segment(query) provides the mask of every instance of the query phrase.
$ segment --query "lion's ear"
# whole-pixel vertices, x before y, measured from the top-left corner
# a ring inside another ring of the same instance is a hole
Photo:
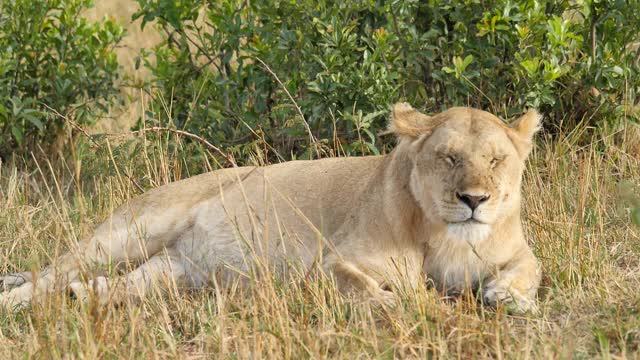
[[[528,155],[531,149],[533,136],[541,129],[542,117],[536,110],[532,109],[526,113],[512,123],[511,126],[518,139],[516,145],[524,158]]]
[[[526,141],[530,143],[532,139],[536,132],[540,130],[542,121],[542,117],[536,110],[532,109],[526,113],[511,124],[511,127],[517,132],[521,139]]]
[[[392,109],[391,116],[387,132],[385,133],[393,133],[399,136],[414,139],[424,134],[430,133],[434,128],[432,118],[416,110],[407,103],[396,103]]]

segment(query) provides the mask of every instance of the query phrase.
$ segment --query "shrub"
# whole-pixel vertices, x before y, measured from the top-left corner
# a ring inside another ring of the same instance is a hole
[[[46,108],[49,107],[66,116],[72,116],[79,124],[87,124],[95,118],[94,112],[101,109],[112,100],[112,96],[117,93],[116,81],[118,67],[113,48],[123,36],[123,29],[112,20],[106,20],[101,23],[90,23],[81,17],[81,11],[92,3],[88,0],[50,0],[44,1],[22,0],[0,1],[0,156],[29,149],[35,144],[55,142],[62,133],[64,120]]]
[[[378,153],[381,148],[375,133],[383,128],[389,105],[397,100],[406,100],[429,111],[436,111],[452,105],[469,105],[486,109],[509,117],[527,107],[536,107],[547,113],[552,123],[571,126],[588,112],[594,125],[625,118],[638,119],[632,110],[640,87],[637,45],[639,40],[640,6],[637,2],[613,1],[461,1],[337,1],[223,0],[214,2],[155,0],[138,0],[143,23],[156,20],[167,34],[167,42],[154,49],[154,63],[147,56],[145,64],[152,69],[155,79],[153,83],[155,101],[171,105],[170,118],[174,125],[203,136],[217,144],[232,148],[241,158],[248,148],[259,149],[264,141],[274,148],[263,147],[270,157],[275,151],[285,156],[315,157],[316,148],[310,145],[309,132],[322,143],[322,150],[353,154]],[[160,123],[160,113],[150,119]],[[290,93],[302,112],[289,99]]]

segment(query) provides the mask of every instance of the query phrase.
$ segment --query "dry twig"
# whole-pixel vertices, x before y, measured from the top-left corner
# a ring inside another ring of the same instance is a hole
[[[311,144],[313,145],[317,156],[320,157],[319,146],[318,142],[313,135],[309,125],[301,110],[301,109],[297,103],[284,84],[268,65],[264,61],[257,57],[254,58],[262,64],[265,68],[274,78],[282,88],[293,104],[301,118],[304,124],[309,136]]]
[[[135,135],[147,132],[153,132],[157,133],[166,132],[172,133],[192,139],[202,144],[209,149],[217,153],[228,161],[233,167],[238,167],[232,156],[226,153],[205,139],[199,136],[189,132],[181,130],[164,127],[152,127],[150,128],[144,128],[141,130],[133,131],[128,133],[118,134],[102,134],[106,136],[118,136]],[[96,146],[100,146],[86,130],[74,121],[45,104],[41,104],[45,107],[69,123],[76,129],[81,132]]]

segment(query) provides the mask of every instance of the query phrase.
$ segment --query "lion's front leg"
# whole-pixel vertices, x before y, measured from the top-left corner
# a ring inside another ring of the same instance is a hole
[[[328,254],[323,261],[323,269],[334,278],[340,291],[344,294],[354,295],[358,298],[380,304],[391,306],[395,305],[399,297],[397,293],[389,290],[393,289],[401,291],[416,288],[423,278],[421,274],[424,255],[420,247],[407,246],[402,248],[395,248],[391,247],[379,249],[374,246],[356,246],[352,243],[344,248]],[[362,249],[367,249],[366,253],[362,254]],[[344,255],[339,257],[338,253]]]
[[[493,306],[499,302],[512,306],[517,313],[527,313],[525,312],[537,313],[538,309],[536,302],[536,296],[541,277],[541,270],[537,260],[529,248],[525,246],[517,255],[501,269],[487,279],[486,284],[483,289],[483,296],[486,302]]]
[[[374,302],[390,306],[396,303],[397,296],[392,292],[381,288],[381,282],[376,280],[357,265],[350,261],[334,259],[329,259],[323,266],[324,270],[333,276],[337,283],[339,290],[344,294],[350,294],[360,298],[364,298]]]

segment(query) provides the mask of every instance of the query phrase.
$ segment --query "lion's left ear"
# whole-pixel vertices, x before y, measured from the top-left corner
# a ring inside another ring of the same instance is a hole
[[[533,136],[541,129],[542,119],[542,115],[532,108],[526,113],[515,121],[510,125],[522,146],[518,146],[520,151],[525,158],[528,155],[531,149]]]
[[[420,112],[407,103],[397,103],[393,106],[388,129],[385,133],[393,133],[400,137],[404,138],[415,139],[424,134],[427,134],[431,132],[435,126],[435,122],[432,117],[426,115]]]

